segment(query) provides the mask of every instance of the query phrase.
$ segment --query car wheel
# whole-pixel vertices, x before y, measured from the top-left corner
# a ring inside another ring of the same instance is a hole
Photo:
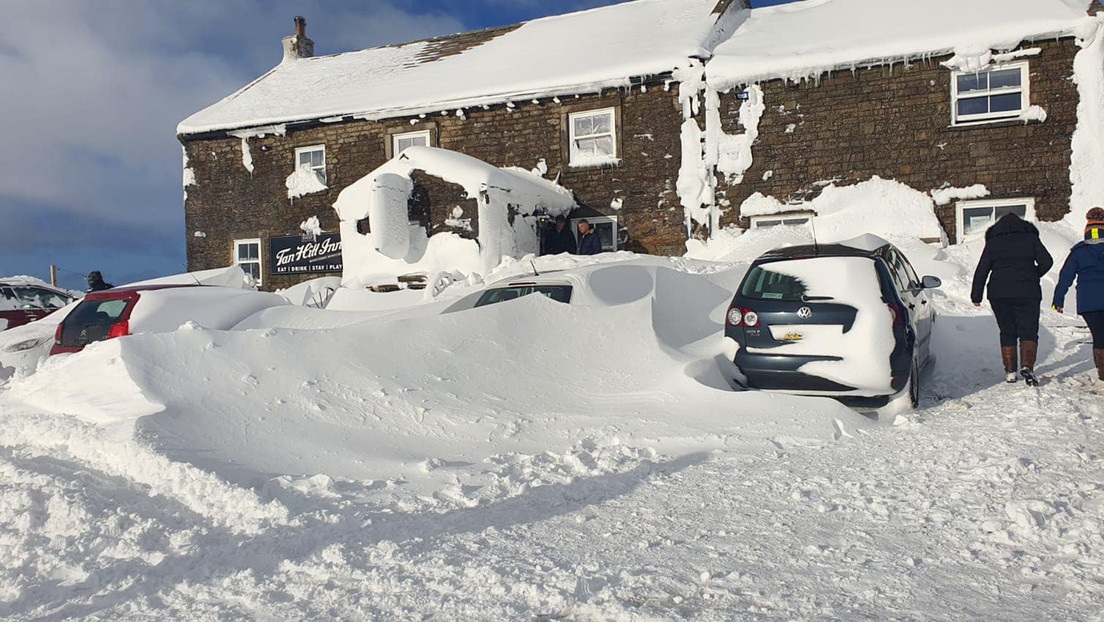
[[[919,408],[920,402],[920,378],[918,362],[914,359],[911,367],[909,379],[905,387],[890,399],[887,404],[876,411],[879,418],[892,422],[896,415]]]

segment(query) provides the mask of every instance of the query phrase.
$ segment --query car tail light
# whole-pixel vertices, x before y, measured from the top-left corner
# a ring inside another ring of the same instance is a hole
[[[108,339],[112,339],[129,335],[129,322],[125,320],[111,326],[108,333]]]
[[[55,345],[61,345],[62,341],[63,327],[61,323],[59,323],[55,331],[54,340]]]
[[[905,322],[905,315],[903,309],[896,302],[892,302],[887,305],[893,315],[893,326],[903,326]]]
[[[748,309],[744,311],[743,320],[744,324],[748,327],[755,327],[759,326],[760,320],[758,314],[752,310]]]
[[[740,326],[743,322],[743,309],[734,306],[729,308],[726,317],[727,323],[732,326]]]

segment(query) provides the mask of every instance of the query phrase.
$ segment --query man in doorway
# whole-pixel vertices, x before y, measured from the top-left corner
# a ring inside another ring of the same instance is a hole
[[[596,255],[602,253],[603,251],[601,242],[595,230],[590,224],[588,220],[584,219],[579,221],[578,225],[579,235],[579,255]]]
[[[571,254],[575,254],[577,250],[575,237],[567,226],[566,218],[562,215],[556,217],[553,228],[549,229],[545,234],[544,255],[556,255],[566,253]]]

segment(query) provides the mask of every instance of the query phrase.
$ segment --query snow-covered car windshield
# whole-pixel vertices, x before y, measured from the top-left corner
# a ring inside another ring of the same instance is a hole
[[[484,292],[474,307],[486,306],[538,293],[558,302],[569,303],[573,287],[566,285],[520,285],[493,289]]]

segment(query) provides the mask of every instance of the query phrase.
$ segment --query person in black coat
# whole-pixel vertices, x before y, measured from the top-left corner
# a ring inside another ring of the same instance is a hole
[[[111,289],[115,286],[106,282],[105,282],[100,271],[91,271],[87,278],[88,284],[88,288],[87,292],[93,292]]]
[[[988,281],[988,297],[1000,330],[1000,343],[1007,383],[1016,383],[1017,355],[1016,346],[1019,345],[1019,364],[1020,374],[1030,386],[1037,386],[1038,382],[1033,370],[1037,356],[1039,324],[1042,297],[1041,278],[1053,267],[1053,259],[1041,242],[1038,230],[1034,225],[1011,213],[1004,216],[986,232],[986,243],[973,279],[972,302],[979,307]]]
[[[585,219],[580,221],[578,226],[580,241],[578,255],[596,255],[603,252],[602,244],[594,228],[590,226],[589,222]]]
[[[575,254],[577,250],[575,237],[567,226],[567,222],[565,217],[561,215],[556,217],[554,227],[550,229],[545,233],[544,242],[544,255],[555,255],[564,253]]]

